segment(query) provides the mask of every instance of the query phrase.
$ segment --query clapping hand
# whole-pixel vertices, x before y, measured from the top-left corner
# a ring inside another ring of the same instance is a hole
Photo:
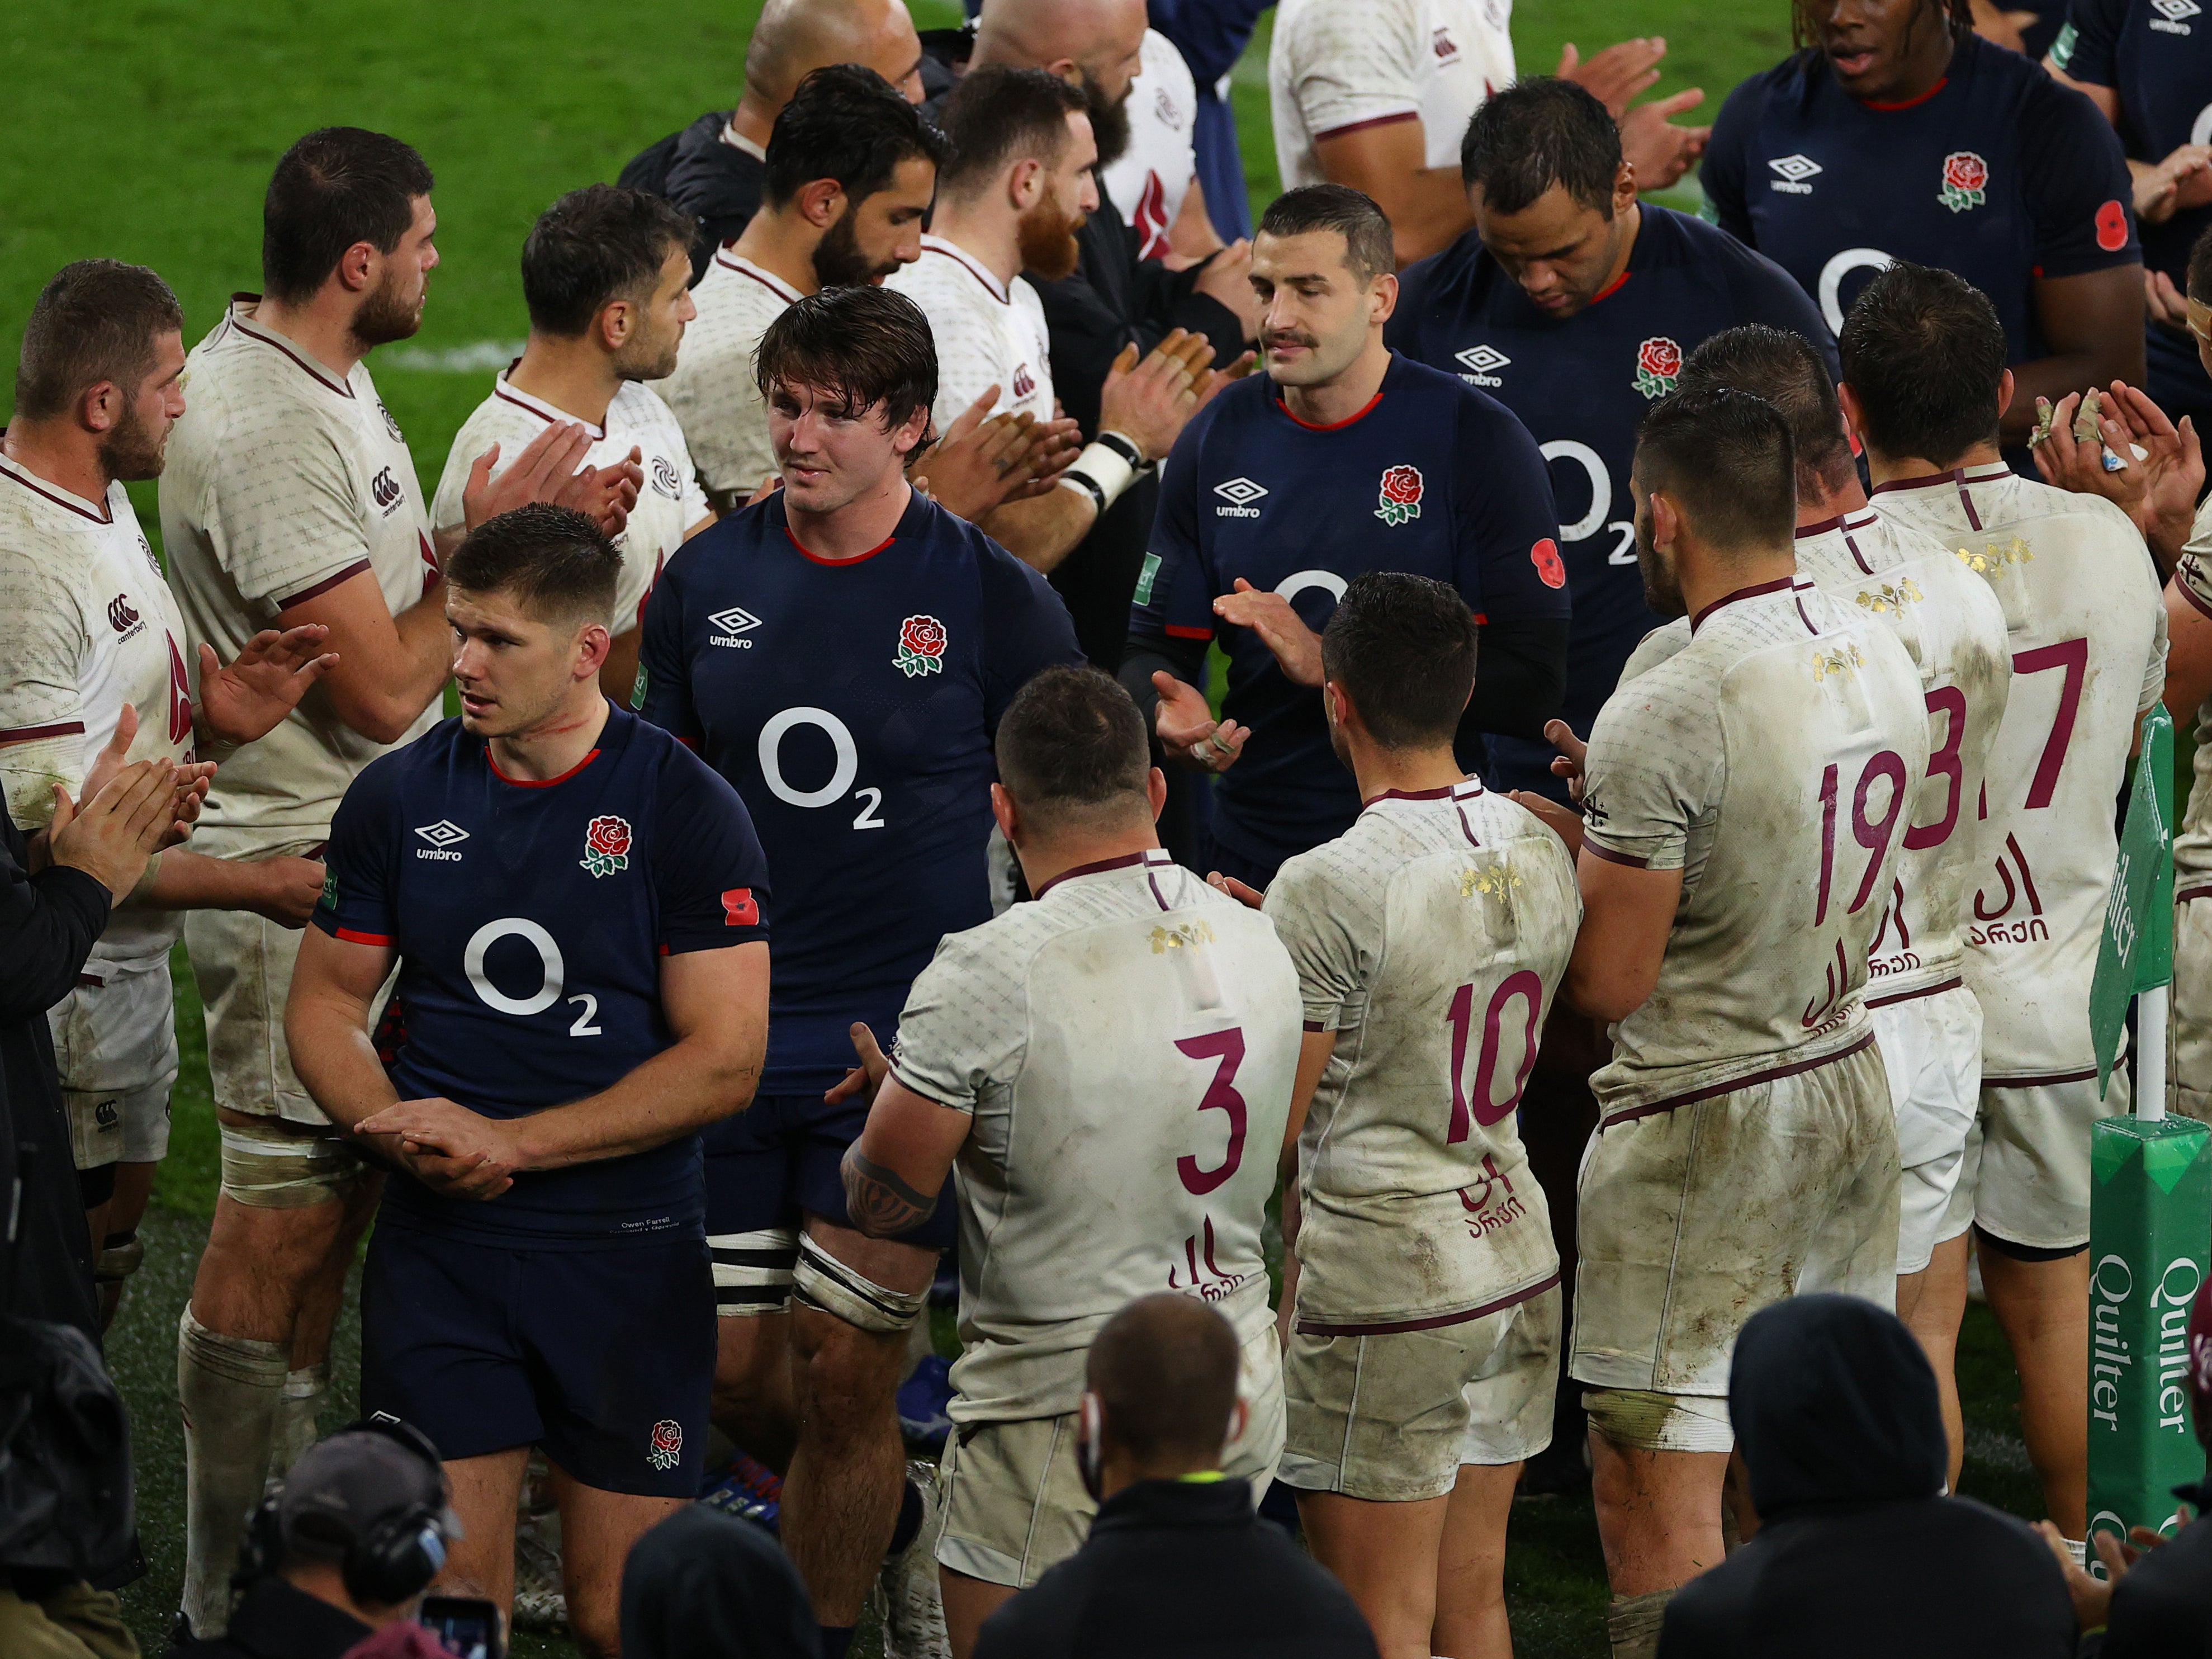
[[[1306,625],[1283,593],[1255,588],[1248,580],[1237,577],[1232,592],[1217,597],[1212,605],[1217,615],[1231,624],[1252,629],[1275,657],[1285,675],[1297,685],[1317,689],[1323,682],[1320,636]]]
[[[283,630],[265,629],[257,633],[228,665],[222,665],[214,647],[204,642],[198,647],[201,697],[196,711],[198,721],[215,742],[230,746],[250,743],[272,731],[297,704],[313,684],[339,660],[338,654],[320,650],[330,631],[320,624],[307,624]]]
[[[1160,696],[1155,715],[1155,730],[1169,757],[1213,772],[1224,771],[1236,761],[1250,731],[1229,720],[1215,720],[1205,696],[1196,688],[1162,670],[1152,674],[1152,683]]]

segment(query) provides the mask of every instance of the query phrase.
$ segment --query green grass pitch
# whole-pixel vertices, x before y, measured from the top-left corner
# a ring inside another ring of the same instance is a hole
[[[0,24],[0,83],[8,87],[13,142],[0,150],[0,337],[12,345],[39,285],[66,260],[105,254],[154,264],[179,292],[193,340],[216,322],[227,294],[258,286],[258,205],[273,160],[301,131],[340,122],[381,127],[414,142],[436,170],[441,255],[419,339],[371,360],[382,393],[409,434],[422,481],[434,483],[453,434],[525,326],[515,264],[534,216],[564,189],[611,176],[641,145],[733,95],[757,0],[675,0],[634,11],[561,0],[454,6],[414,0],[123,0],[100,6],[20,0]],[[177,1091],[175,1139],[147,1227],[150,1255],[110,1344],[111,1359],[133,1407],[143,1538],[152,1571],[125,1595],[140,1641],[158,1652],[174,1606],[181,1564],[182,1448],[175,1401],[173,1332],[214,1200],[216,1156],[198,1003],[181,951],[177,960],[185,1071]],[[1785,0],[1522,1],[1514,28],[1523,67],[1547,71],[1569,39],[1588,52],[1637,32],[1662,33],[1672,42],[1662,92],[1702,85],[1709,115],[1732,85],[1789,49]],[[1550,1498],[1516,1506],[1508,1583],[1521,1652],[1534,1656],[1602,1654],[1605,1585],[1589,1504]],[[2027,1515],[2039,1510],[2016,1427],[2017,1382],[1984,1310],[1970,1315],[1964,1358],[1972,1435],[1965,1489]],[[1267,114],[1264,31],[1234,78],[1249,181],[1256,210],[1277,188]],[[349,1413],[358,1331],[342,1328],[326,1428]],[[954,0],[915,0],[925,27],[954,21]],[[152,487],[134,491],[149,533],[159,533]],[[568,1653],[568,1645],[523,1637],[518,1653]]]

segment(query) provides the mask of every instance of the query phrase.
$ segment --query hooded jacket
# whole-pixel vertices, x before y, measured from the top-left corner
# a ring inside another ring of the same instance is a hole
[[[1684,1586],[1667,1606],[1659,1659],[1732,1659],[1786,1654],[1792,1659],[1956,1659],[1960,1654],[2004,1654],[2008,1659],[2063,1659],[2075,1650],[2075,1619],[2062,1573],[2045,1546],[2025,1523],[1973,1501],[1942,1495],[1948,1455],[1934,1375],[1917,1340],[1893,1315],[1859,1297],[1811,1294],[1765,1308],[1743,1327],[1730,1373],[1729,1410],[1761,1526],[1729,1559]]]
[[[819,1633],[804,1583],[777,1542],[752,1523],[692,1504],[678,1510],[641,1536],[625,1563],[621,1588],[619,1620],[622,1653],[633,1659],[820,1659]]]
[[[766,164],[753,155],[722,140],[732,111],[705,112],[685,128],[655,143],[628,162],[618,177],[619,185],[663,197],[694,220],[697,228],[691,252],[694,284],[702,276],[718,246],[740,234],[762,206]]]

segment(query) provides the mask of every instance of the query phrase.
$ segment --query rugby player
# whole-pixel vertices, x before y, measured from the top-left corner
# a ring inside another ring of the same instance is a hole
[[[1521,1144],[1516,1111],[1547,1012],[1570,957],[1582,911],[1571,860],[1538,819],[1464,770],[1453,752],[1461,715],[1477,680],[1476,628],[1457,590],[1419,575],[1367,572],[1352,581],[1322,633],[1323,699],[1333,748],[1354,774],[1364,810],[1346,834],[1284,863],[1264,907],[1297,964],[1306,1023],[1291,1127],[1298,1133],[1296,1309],[1285,1364],[1286,1437],[1279,1477],[1294,1489],[1313,1553],[1352,1590],[1388,1659],[1510,1655],[1503,1578],[1507,1516],[1522,1462],[1549,1443],[1559,1351],[1559,1265],[1547,1203]]]
[[[1758,1308],[1802,1291],[1838,1290],[1885,1302],[1893,1294],[1898,1237],[1898,1143],[1883,1067],[1861,995],[1929,748],[1920,678],[1902,641],[1871,614],[1816,588],[1794,562],[1795,468],[1788,425],[1763,399],[1719,390],[1677,392],[1646,416],[1632,475],[1648,603],[1690,619],[1686,647],[1623,684],[1599,715],[1588,750],[1581,820],[1530,794],[1578,848],[1584,915],[1564,984],[1568,1000],[1613,1027],[1614,1060],[1592,1079],[1604,1115],[1583,1169],[1571,1374],[1585,1384],[1600,1532],[1614,1598],[1608,1617],[1615,1655],[1650,1656],[1671,1591],[1722,1557],[1721,1491],[1732,1440],[1725,1395],[1734,1334]]]
[[[1692,355],[1682,370],[1684,389],[1726,386],[1765,398],[1789,421],[1796,464],[1797,568],[1825,590],[1884,621],[1903,639],[1918,669],[1931,732],[1925,781],[1901,830],[1902,847],[1888,908],[1872,946],[1867,999],[1897,1121],[1901,1174],[1897,1313],[1911,1324],[1977,1115],[1981,1077],[1981,1012],[1965,976],[1962,907],[1984,848],[1979,811],[1991,751],[2014,678],[2003,609],[1992,592],[1939,539],[1878,514],[1868,506],[1825,360],[1802,337],[1749,325],[1715,336]],[[1955,1483],[1964,1446],[1948,1334],[1932,1332]],[[1640,666],[1655,647],[1680,649],[1689,632],[1677,622],[1638,653]]]
[[[1171,758],[1222,773],[1202,866],[1264,890],[1280,861],[1346,831],[1360,806],[1352,777],[1333,758],[1322,706],[1320,629],[1349,580],[1367,569],[1406,569],[1456,586],[1479,622],[1486,668],[1461,730],[1537,736],[1559,705],[1570,611],[1543,458],[1517,419],[1481,392],[1389,350],[1382,332],[1397,298],[1387,222],[1368,198],[1340,185],[1290,191],[1267,210],[1255,245],[1254,284],[1267,307],[1262,336],[1267,371],[1225,388],[1183,431],[1162,475],[1162,506],[1134,598],[1122,675]],[[1218,726],[1203,694],[1205,651],[1218,632],[1230,659],[1228,691]]]
[[[0,675],[0,788],[12,821],[34,841],[53,817],[57,783],[88,800],[118,763],[151,758],[189,765],[198,746],[217,752],[260,737],[281,720],[326,667],[320,627],[256,635],[227,668],[200,647],[200,702],[194,703],[187,670],[188,634],[122,485],[159,476],[171,427],[183,409],[182,309],[155,271],[106,259],[65,265],[42,289],[24,329],[11,422],[0,435],[0,601],[14,621],[13,646]],[[234,863],[173,847],[155,854],[136,890],[125,896],[70,993],[47,1012],[89,1230],[104,1326],[145,1253],[136,1235],[169,1133],[169,1092],[179,1068],[168,957],[186,908],[250,908],[289,928],[301,926],[319,888],[320,867],[298,857]]]
[[[1884,517],[1938,537],[1997,594],[2006,618],[2015,677],[1988,768],[1966,934],[1966,975],[1984,1018],[1980,1107],[1915,1322],[1923,1340],[1954,1340],[1964,1307],[1970,1226],[1989,1303],[2004,1328],[2022,1377],[2022,1430],[2051,1519],[2069,1540],[2084,1537],[2087,1415],[2090,1121],[2128,1108],[2124,1074],[2100,1099],[2088,1012],[2090,982],[2118,852],[2114,808],[2141,714],[2159,700],[2165,678],[2166,624],[2156,575],[2137,527],[2112,503],[2017,477],[2002,464],[1997,416],[2017,401],[1997,314],[1989,300],[1951,272],[1898,264],[1868,284],[1839,335],[1844,410],[1864,443],[1877,507]]]
[[[941,366],[933,417],[947,427],[994,386],[1000,388],[992,412],[1012,412],[1049,422],[1057,414],[1043,306],[1022,270],[1054,281],[1073,274],[1079,252],[1074,232],[1100,204],[1093,169],[1099,155],[1081,90],[1044,70],[984,66],[969,70],[945,105],[942,119],[955,156],[944,168],[933,224],[917,262],[887,276],[885,285],[910,297],[928,319]],[[1126,348],[1101,393],[1097,437],[1060,476],[1056,489],[1000,507],[980,520],[986,533],[1041,572],[1057,567],[1144,471],[1165,456],[1186,423],[1223,379],[1206,366],[1214,353],[1206,337],[1175,331],[1139,364],[1133,347]]]
[[[263,295],[241,295],[187,358],[193,396],[175,425],[159,499],[170,580],[188,635],[234,655],[268,629],[320,625],[334,663],[280,726],[225,763],[198,833],[198,851],[230,860],[315,855],[348,782],[385,747],[426,729],[448,671],[448,631],[438,597],[438,551],[410,454],[363,361],[374,348],[415,333],[436,255],[429,168],[404,142],[356,128],[328,128],[302,137],[278,162],[264,205]],[[182,1612],[194,1634],[221,1633],[242,1518],[259,1498],[275,1446],[277,1474],[311,1442],[343,1277],[375,1202],[378,1178],[299,1085],[282,1037],[282,1010],[299,934],[248,910],[188,912],[183,932],[205,1006],[212,1090],[223,1137],[222,1191],[180,1328],[178,1380],[185,1428],[188,1528]],[[550,426],[495,483],[493,451],[478,458],[464,501],[469,524],[543,495],[587,504],[617,531],[636,491],[636,469],[578,470],[590,441],[581,426]]]
[[[902,1465],[892,1395],[941,1249],[953,1238],[949,1207],[896,1239],[870,1239],[852,1225],[837,1167],[866,1118],[848,1030],[858,1021],[886,1036],[939,938],[987,921],[991,734],[1016,691],[1038,669],[1080,656],[1064,608],[1041,577],[976,530],[911,490],[900,469],[926,429],[938,374],[927,322],[909,299],[879,287],[831,289],[794,302],[763,333],[757,363],[784,489],[692,541],[670,564],[647,608],[642,713],[696,748],[744,798],[776,874],[778,949],[769,1048],[759,1098],[744,1116],[708,1137],[708,1228],[722,1313],[721,1392],[773,1402],[783,1376],[794,1378],[799,1421],[782,1498],[781,1536],[810,1588],[829,1659],[840,1659],[890,1543],[919,1534],[922,1500],[902,1496]],[[739,1441],[772,1462],[773,1407]]]
[[[1898,258],[1953,270],[1992,299],[2003,328],[2018,393],[2002,416],[2003,441],[2023,445],[2035,421],[2035,401],[2118,379],[2139,382],[2143,362],[2142,258],[2128,206],[2131,193],[2118,139],[2086,99],[2056,83],[2033,64],[1974,35],[1966,0],[1796,0],[1795,29],[1809,47],[1735,89],[1719,115],[1701,179],[1722,227],[1790,272],[1836,331],[1869,275]]]
[[[641,467],[643,483],[616,544],[623,557],[602,684],[610,696],[626,701],[635,684],[638,629],[651,582],[678,545],[714,520],[682,432],[668,405],[644,383],[669,376],[696,309],[689,289],[690,223],[662,198],[616,186],[596,185],[568,193],[540,216],[523,248],[520,275],[532,328],[522,356],[495,377],[492,392],[459,427],[431,505],[432,523],[447,537],[465,528],[465,498],[477,456],[491,447],[516,459],[550,426],[579,423],[592,439],[585,464]]]
[[[1234,1323],[1242,1344],[1243,1424],[1222,1467],[1264,1491],[1282,1445],[1281,1370],[1261,1238],[1277,1158],[1285,1149],[1300,1045],[1295,974],[1273,930],[1170,860],[1154,830],[1166,781],[1150,764],[1143,721],[1125,690],[1095,668],[1048,668],[1024,687],[999,725],[992,806],[1037,900],[945,940],[912,987],[889,1065],[870,1031],[854,1030],[872,1099],[866,1128],[842,1161],[847,1207],[860,1232],[883,1238],[908,1231],[933,1212],[948,1172],[957,1167],[963,1356],[952,1370],[954,1430],[939,1475],[944,1530],[936,1551],[953,1654],[966,1659],[984,1617],[1080,1545],[1097,1506],[1082,1484],[1075,1451],[1085,1350],[1104,1322],[1133,1297],[1164,1289],[1205,1299]]]
[[[1661,622],[1644,604],[1637,572],[1628,481],[1638,423],[1654,401],[1674,391],[1684,357],[1715,331],[1753,321],[1794,331],[1830,353],[1832,342],[1815,308],[1784,270],[1693,216],[1638,202],[1635,170],[1623,157],[1617,126],[1595,96],[1571,82],[1534,78],[1502,89],[1482,104],[1467,129],[1459,165],[1475,225],[1443,252],[1405,270],[1385,341],[1405,355],[1480,386],[1521,417],[1549,462],[1573,607],[1563,720],[1583,738],[1638,640]],[[1496,787],[1536,790],[1565,800],[1551,743],[1501,735],[1492,739],[1486,779]]]
[[[514,1591],[514,1520],[530,1448],[542,1448],[554,1472],[571,1628],[587,1655],[616,1653],[621,1569],[636,1537],[697,1494],[714,1353],[697,1130],[746,1106],[760,1074],[769,975],[764,861],[744,808],[727,785],[662,730],[611,705],[599,687],[622,556],[589,518],[536,503],[486,522],[455,551],[444,591],[462,713],[365,769],[340,805],[325,854],[330,876],[293,978],[285,1030],[304,1085],[331,1119],[398,1166],[363,1267],[362,1408],[417,1425],[439,1449],[462,1530],[439,1575],[449,1592],[489,1596],[506,1613]],[[378,993],[397,967],[391,1014],[374,1036]]]
[[[1204,259],[1224,246],[1212,222],[1194,144],[1199,98],[1193,74],[1175,43],[1156,27],[1147,27],[1129,97],[1130,142],[1121,156],[1098,173],[1098,188],[1115,205],[1135,237],[1139,258]]]

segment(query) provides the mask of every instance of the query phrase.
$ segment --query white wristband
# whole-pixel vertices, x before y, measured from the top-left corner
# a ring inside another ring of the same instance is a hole
[[[1060,479],[1060,486],[1092,496],[1102,514],[1130,486],[1137,473],[1127,459],[1116,449],[1096,441],[1087,445]]]

